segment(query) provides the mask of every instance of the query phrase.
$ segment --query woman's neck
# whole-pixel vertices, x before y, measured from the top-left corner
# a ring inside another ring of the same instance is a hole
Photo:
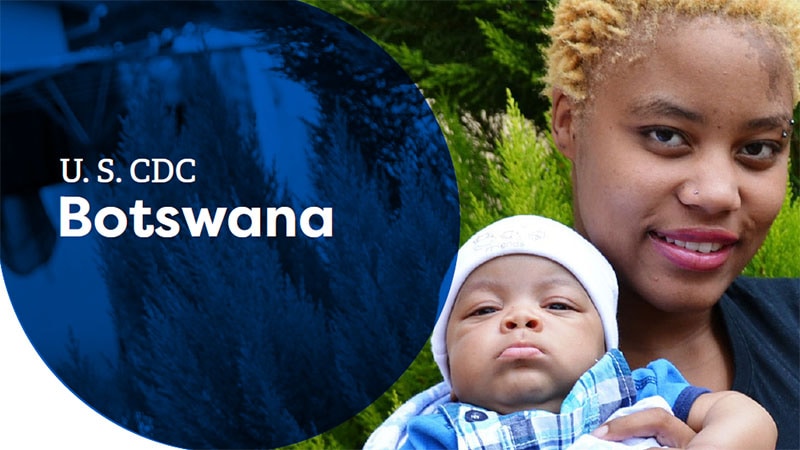
[[[708,388],[714,391],[730,389],[733,381],[733,361],[729,341],[718,310],[714,309],[699,312],[683,313],[674,313],[657,310],[644,300],[620,293],[618,320],[621,348],[632,369],[643,367],[653,360],[664,358],[674,364],[691,384]]]

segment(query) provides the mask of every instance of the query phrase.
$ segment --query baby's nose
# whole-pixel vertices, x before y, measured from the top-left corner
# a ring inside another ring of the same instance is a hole
[[[520,328],[537,329],[540,325],[540,320],[531,308],[521,308],[512,311],[509,313],[504,322],[504,327],[509,330]]]

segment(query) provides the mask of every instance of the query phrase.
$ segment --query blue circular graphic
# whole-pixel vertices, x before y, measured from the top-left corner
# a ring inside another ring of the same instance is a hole
[[[179,447],[248,448],[276,447],[299,442],[338,426],[374,401],[401,375],[427,341],[435,319],[439,284],[458,245],[459,223],[456,182],[445,140],[422,94],[385,52],[353,27],[311,6],[293,2],[63,2],[2,2],[2,190],[2,272],[14,311],[32,344],[46,364],[75,395],[108,419],[149,439]]]

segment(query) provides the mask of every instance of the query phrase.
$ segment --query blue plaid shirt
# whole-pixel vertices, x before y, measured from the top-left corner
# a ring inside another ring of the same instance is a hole
[[[707,390],[690,386],[673,365],[665,360],[658,360],[632,373],[620,350],[612,349],[581,377],[563,402],[559,414],[536,410],[527,410],[504,415],[469,404],[449,402],[439,406],[437,413],[413,417],[408,423],[408,438],[403,448],[490,449],[565,449],[582,435],[589,433],[603,423],[617,409],[633,405],[638,400],[660,394],[671,405],[676,416],[685,421],[689,410],[695,399]]]

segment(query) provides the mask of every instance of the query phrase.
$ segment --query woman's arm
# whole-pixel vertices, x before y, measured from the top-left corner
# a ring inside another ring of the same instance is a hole
[[[741,393],[732,391],[723,391],[700,395],[690,409],[688,420],[688,425],[699,433],[689,443],[687,448],[691,449],[708,448],[753,450],[758,449],[774,449],[777,441],[777,426],[768,412],[755,401]]]
[[[632,438],[638,437],[642,438],[653,437],[662,445],[671,448],[686,448],[691,440],[698,434],[685,423],[662,408],[652,408],[610,420],[592,432],[593,436],[609,441],[622,441]]]
[[[592,434],[605,440],[620,441],[634,437],[655,437],[660,444],[671,448],[743,450],[774,449],[777,441],[777,428],[771,416],[758,403],[741,393],[730,391],[701,394],[693,404],[688,417],[688,425],[664,410],[656,408],[639,412],[612,420],[595,430]]]

